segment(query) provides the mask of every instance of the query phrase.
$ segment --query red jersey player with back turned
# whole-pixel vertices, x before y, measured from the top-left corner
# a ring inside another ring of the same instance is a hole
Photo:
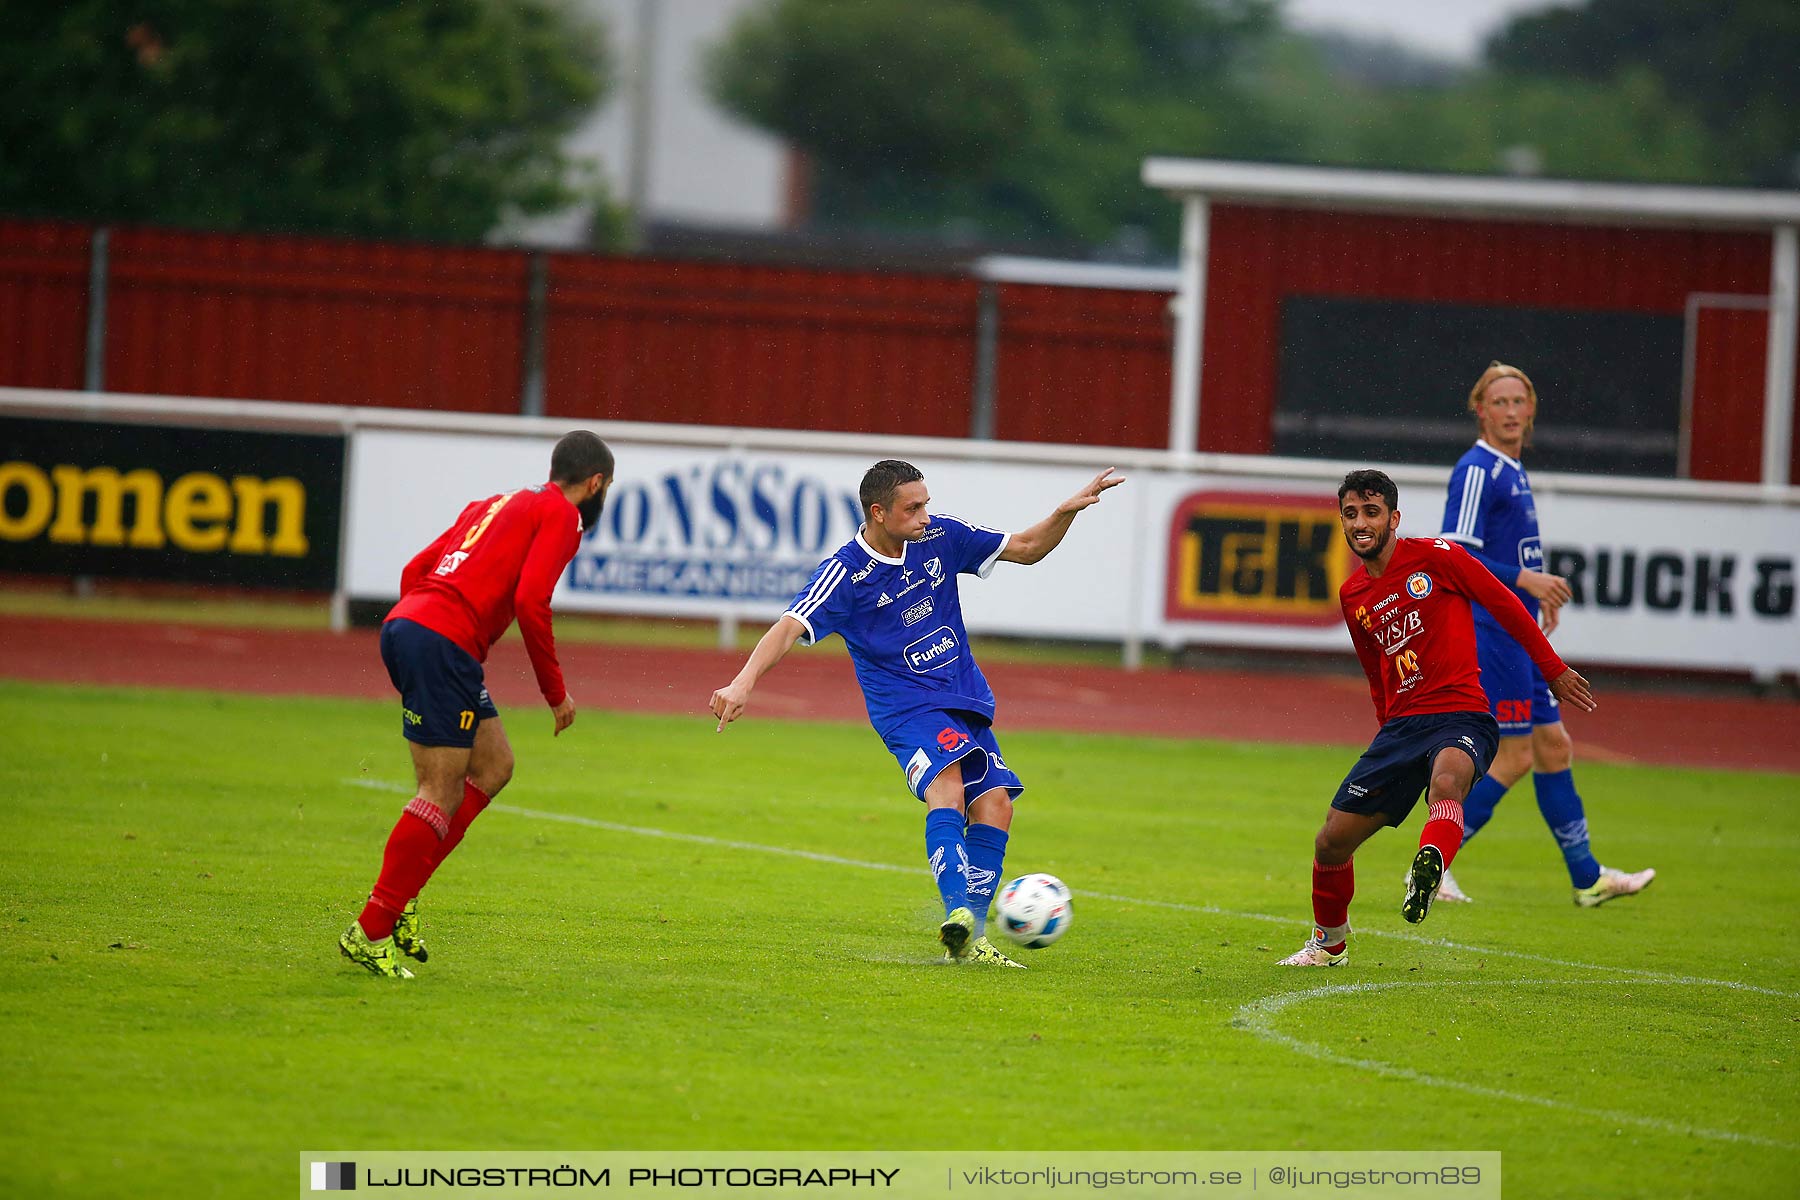
[[[1337,493],[1344,538],[1362,563],[1339,589],[1344,618],[1368,681],[1381,729],[1340,786],[1314,843],[1313,892],[1315,927],[1306,945],[1279,965],[1335,967],[1347,963],[1348,909],[1354,890],[1353,854],[1378,828],[1401,824],[1428,788],[1428,817],[1407,880],[1401,915],[1411,924],[1423,921],[1463,837],[1462,801],[1491,762],[1500,738],[1480,678],[1470,601],[1480,603],[1529,654],[1559,701],[1586,712],[1596,708],[1589,682],[1561,661],[1518,598],[1461,547],[1442,539],[1398,538],[1397,486],[1382,471],[1360,470],[1347,474]]]
[[[579,546],[581,532],[598,521],[615,468],[612,452],[596,434],[575,430],[558,441],[552,453],[548,482],[477,500],[466,506],[454,524],[409,562],[401,575],[401,599],[384,620],[380,642],[383,660],[403,702],[402,734],[409,742],[418,788],[387,840],[381,870],[366,907],[339,939],[342,955],[380,977],[411,978],[401,955],[423,962],[428,955],[419,930],[416,898],[439,864],[459,845],[469,825],[511,777],[514,757],[485,684],[482,664],[492,643],[517,619],[543,697],[552,710],[557,736],[573,722],[576,711],[556,660],[550,604],[553,589]]]

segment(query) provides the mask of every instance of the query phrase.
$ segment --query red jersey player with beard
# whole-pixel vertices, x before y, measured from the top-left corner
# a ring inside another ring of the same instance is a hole
[[[1561,661],[1518,598],[1461,547],[1441,539],[1398,538],[1397,486],[1383,472],[1359,469],[1346,476],[1337,494],[1344,538],[1362,563],[1339,589],[1344,618],[1367,679],[1381,729],[1340,786],[1316,839],[1313,872],[1314,932],[1304,947],[1280,965],[1337,966],[1347,962],[1348,908],[1354,892],[1353,854],[1378,828],[1401,823],[1428,789],[1428,817],[1409,873],[1401,913],[1411,924],[1423,921],[1463,837],[1462,801],[1491,763],[1500,735],[1481,684],[1470,601],[1481,605],[1524,647],[1560,702],[1588,712],[1596,708],[1589,682]]]
[[[401,598],[381,627],[381,652],[391,680],[402,699],[404,736],[408,741],[419,789],[389,836],[380,873],[366,907],[339,939],[340,950],[349,960],[382,977],[411,978],[401,956],[424,962],[428,956],[419,928],[416,898],[439,864],[457,847],[470,824],[511,777],[514,757],[484,682],[483,665],[489,648],[517,618],[541,693],[552,710],[556,735],[572,724],[576,712],[556,659],[550,607],[551,593],[579,546],[581,533],[598,519],[615,469],[613,454],[599,436],[580,430],[560,438],[552,453],[549,481],[467,504],[453,525],[411,560],[401,572]]]

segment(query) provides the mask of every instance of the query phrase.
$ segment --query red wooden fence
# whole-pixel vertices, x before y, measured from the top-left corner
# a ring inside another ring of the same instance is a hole
[[[977,298],[976,284],[962,277],[796,269],[559,255],[551,258],[546,336],[545,411],[558,416],[960,437],[969,433]]]
[[[960,436],[971,430],[980,285],[964,276],[762,267],[561,254],[547,256],[543,410],[552,416]],[[532,259],[526,251],[122,228],[111,235],[103,385],[109,390],[505,413],[520,412]],[[1271,448],[1281,298],[1289,294],[1681,313],[1689,293],[1766,294],[1770,261],[1767,235],[1370,216],[1218,204],[1212,210],[1199,449],[1264,454]],[[1158,447],[1167,443],[1171,322],[1163,293],[1000,284],[994,428],[1001,439]],[[72,223],[0,220],[0,385],[82,387],[92,229]],[[1707,310],[1700,317],[1690,461],[1695,478],[1754,480],[1759,475],[1765,318],[1760,313]],[[1800,480],[1800,438],[1791,477]]]

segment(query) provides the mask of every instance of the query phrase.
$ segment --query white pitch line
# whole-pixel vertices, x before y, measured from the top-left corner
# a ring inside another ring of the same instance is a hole
[[[1366,1070],[1397,1079],[1572,1113],[1611,1123],[1630,1124],[1669,1134],[1788,1150],[1800,1149],[1800,1144],[1752,1134],[1687,1125],[1611,1110],[1590,1108],[1556,1099],[1430,1075],[1386,1062],[1343,1055],[1323,1045],[1300,1040],[1273,1028],[1272,1019],[1283,1010],[1296,1004],[1334,995],[1361,994],[1409,988],[1518,987],[1539,986],[1608,986],[1622,982],[1615,979],[1524,979],[1369,982],[1330,985],[1270,996],[1241,1006],[1231,1024],[1261,1039],[1324,1062]],[[1645,985],[1692,986],[1707,981],[1672,979],[1639,981]]]
[[[1524,951],[1482,946],[1429,937],[1398,930],[1354,930],[1357,937],[1380,937],[1426,946],[1475,954],[1507,957],[1552,966],[1630,976],[1650,982],[1698,986],[1713,986],[1787,999],[1800,999],[1800,992],[1780,990],[1738,981],[1679,975],[1652,970],[1560,959]],[[1198,905],[1156,900],[1147,900],[1096,892],[1075,892],[1092,898],[1237,919],[1274,923],[1297,928],[1306,928],[1292,917],[1230,910],[1210,905]]]
[[[817,852],[716,838],[709,836],[622,824],[578,815],[542,811],[496,803],[489,806],[491,811],[609,831],[717,847],[750,851],[797,858],[834,865],[909,874],[922,873],[919,868],[863,861]],[[343,780],[348,785],[401,794],[413,792],[411,787],[374,780]]]
[[[819,852],[716,838],[709,836],[615,823],[576,815],[555,813],[496,804],[491,806],[495,810],[531,818],[560,822],[584,827],[724,848],[753,851],[835,865],[882,871],[911,874],[925,874],[920,868],[857,860]]]
[[[781,856],[862,869],[905,874],[927,874],[926,869],[856,859],[817,852],[616,823],[583,816],[528,809],[497,803],[490,806],[492,811],[608,831]],[[1510,958],[1569,969],[1613,973],[1660,983],[1720,987],[1786,999],[1800,999],[1800,993],[1740,982],[1556,958],[1523,951],[1473,945],[1399,931],[1378,929],[1357,932],[1359,937],[1379,937],[1460,952]],[[1285,926],[1299,931],[1311,927],[1293,917],[1225,909],[1215,906],[1146,899],[1089,891],[1075,891],[1078,897]],[[409,795],[414,788],[378,780],[356,779],[342,781],[345,785]]]

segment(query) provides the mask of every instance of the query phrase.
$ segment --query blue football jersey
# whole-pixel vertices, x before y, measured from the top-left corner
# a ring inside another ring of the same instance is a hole
[[[882,734],[912,714],[933,709],[967,710],[992,721],[995,709],[994,694],[971,654],[961,612],[957,577],[962,574],[989,575],[1010,535],[942,515],[933,515],[919,542],[903,543],[899,558],[888,558],[874,551],[859,533],[820,565],[786,612],[805,626],[804,643],[812,644],[835,633],[846,640],[872,725]]]
[[[1523,464],[1480,439],[1457,462],[1450,479],[1441,537],[1461,543],[1515,592],[1534,618],[1539,612],[1538,600],[1514,586],[1521,569],[1543,570],[1544,560],[1534,500]],[[1475,606],[1476,620],[1498,627],[1483,608]]]

